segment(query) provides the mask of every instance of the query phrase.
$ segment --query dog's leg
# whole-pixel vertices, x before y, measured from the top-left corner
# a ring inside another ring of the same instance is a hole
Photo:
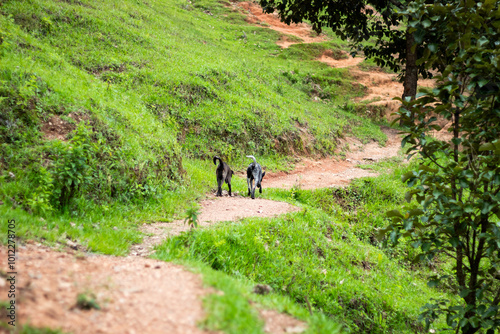
[[[251,192],[250,183],[250,179],[251,178],[247,177],[247,184],[248,192],[248,196],[250,196]]]
[[[216,196],[222,196],[222,186],[223,182],[222,178],[217,177],[218,189]]]
[[[258,184],[259,188],[259,192],[262,193],[262,186],[261,182],[262,184],[262,179],[263,179],[266,173],[265,171],[264,171],[260,179],[259,186]]]
[[[248,190],[248,194],[253,200],[255,197],[254,195],[255,191],[255,186],[254,179],[252,178],[249,179]]]
[[[231,179],[233,172],[230,170],[227,177],[226,178],[226,182],[228,185],[229,191],[229,195],[231,198]]]
[[[254,199],[255,199],[255,194],[256,184],[257,184],[256,180],[252,180],[251,183],[251,198]]]

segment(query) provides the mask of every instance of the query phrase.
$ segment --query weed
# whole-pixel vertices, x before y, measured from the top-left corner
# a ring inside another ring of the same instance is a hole
[[[193,228],[198,227],[198,217],[200,213],[200,209],[199,206],[195,205],[186,210],[186,217],[184,221],[184,222]]]
[[[100,310],[101,308],[97,302],[96,300],[96,296],[92,293],[86,292],[87,293],[82,293],[78,294],[77,298],[76,307],[81,309],[84,310],[89,310],[93,309]]]
[[[96,297],[93,293],[89,292],[84,292],[86,293],[80,293],[76,298],[76,307],[83,310],[92,310],[90,309],[100,310],[101,308],[97,302]]]

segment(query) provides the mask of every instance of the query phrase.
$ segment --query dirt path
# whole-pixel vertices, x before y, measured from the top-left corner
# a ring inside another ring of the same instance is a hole
[[[291,173],[269,173],[265,178],[263,182],[264,187],[270,187],[290,189],[295,186],[304,189],[311,189],[338,186],[346,186],[352,179],[364,177],[377,176],[374,172],[356,167],[359,164],[367,164],[388,158],[397,156],[400,146],[400,138],[396,130],[386,127],[382,127],[382,131],[387,135],[388,139],[385,147],[380,147],[378,143],[374,142],[364,145],[356,139],[350,138],[347,141],[350,151],[346,153],[346,159],[342,160],[335,158],[328,158],[320,160],[303,160]]]
[[[100,256],[69,251],[58,252],[38,244],[29,244],[18,248],[16,289],[18,325],[28,323],[35,327],[59,328],[65,333],[123,333],[127,334],[142,333],[170,333],[175,334],[208,333],[197,328],[197,323],[205,317],[201,301],[202,297],[214,291],[203,288],[201,278],[177,265],[144,258]],[[101,310],[83,310],[76,306],[78,294],[84,294],[95,299]],[[0,279],[1,300],[6,298],[8,289],[5,279]],[[0,250],[0,258],[7,259],[7,248],[2,246]],[[7,263],[2,261],[0,269],[4,273],[8,272]]]
[[[284,35],[277,44],[284,48],[286,48],[293,44],[302,43],[309,43],[320,42],[326,40],[326,36],[317,34],[311,30],[310,26],[304,23],[288,25],[280,21],[279,17],[276,13],[272,14],[267,14],[263,13],[262,9],[258,4],[251,2],[237,2],[230,5],[236,10],[239,8],[246,16],[246,21],[251,24],[259,24],[274,30],[280,32]]]
[[[202,228],[208,227],[214,223],[225,221],[235,221],[242,218],[251,217],[270,217],[299,210],[299,208],[284,202],[274,201],[258,198],[253,200],[247,197],[240,196],[228,197],[227,192],[223,191],[224,197],[216,197],[212,194],[209,198],[201,202],[201,213],[198,217],[199,226]],[[143,243],[139,245],[132,245],[130,254],[133,256],[147,256],[153,251],[153,247],[168,238],[190,229],[190,228],[182,219],[168,223],[163,223],[143,224],[140,230],[147,235],[143,238]]]

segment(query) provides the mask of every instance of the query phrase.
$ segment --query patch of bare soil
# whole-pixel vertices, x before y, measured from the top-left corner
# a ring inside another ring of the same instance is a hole
[[[396,117],[392,114],[398,110],[401,105],[399,101],[392,100],[395,97],[401,97],[403,92],[403,84],[398,81],[397,74],[388,73],[378,70],[366,71],[362,71],[356,68],[352,68],[350,72],[354,79],[359,83],[368,88],[367,94],[361,98],[356,98],[357,102],[364,101],[372,101],[367,105],[382,106],[386,109],[385,116],[386,119],[391,121]],[[434,80],[428,79],[419,79],[418,83],[419,87],[434,87]]]
[[[353,57],[344,51],[340,52],[342,56],[341,57],[335,56],[331,50],[327,50],[320,56],[316,60],[327,64],[332,67],[338,68],[342,68],[355,66],[362,62],[365,59],[361,57]]]
[[[289,316],[285,314],[277,312],[273,310],[259,309],[259,313],[262,318],[265,319],[265,324],[264,331],[267,333],[277,334],[296,333],[300,333],[304,332],[307,328],[305,323]]]
[[[277,44],[285,48],[293,44],[302,43],[312,43],[324,41],[327,38],[323,35],[318,35],[313,31],[309,25],[304,23],[287,25],[286,23],[281,22],[277,13],[269,14],[263,13],[262,9],[258,4],[251,2],[238,2],[231,5],[240,7],[247,16],[246,20],[248,23],[261,25],[282,33],[286,35],[291,35],[299,38],[303,41],[290,40],[284,36]]]
[[[284,202],[273,201],[259,198],[253,199],[237,195],[232,197],[227,196],[227,192],[223,191],[223,197],[217,197],[212,194],[209,198],[201,202],[201,213],[198,217],[198,226],[202,228],[207,227],[217,222],[228,221],[236,221],[242,218],[251,217],[271,217],[286,213],[301,210],[299,208]],[[189,230],[191,227],[182,220],[179,220],[168,223],[163,223],[143,224],[140,230],[146,234],[142,244],[132,246],[130,254],[136,256],[145,256],[151,254],[153,247],[168,238]],[[265,192],[265,184],[263,188]]]
[[[345,143],[351,152],[346,153],[346,159],[342,160],[334,158],[329,158],[318,160],[312,160],[304,159],[299,164],[292,172],[267,173],[262,183],[264,187],[268,187],[290,189],[295,186],[304,189],[311,189],[347,185],[351,179],[370,176],[377,176],[374,172],[356,167],[359,163],[366,164],[388,158],[397,156],[400,146],[400,138],[397,130],[386,127],[382,127],[383,132],[387,135],[388,139],[385,147],[381,147],[375,142],[364,145],[356,139],[352,138],[348,138]]]
[[[64,120],[59,116],[55,115],[51,116],[47,121],[42,122],[41,132],[42,132],[44,138],[48,140],[52,140],[56,139],[64,141],[67,140],[67,137],[70,132],[76,129],[76,124],[83,120],[88,122],[89,117],[83,114],[72,112],[67,116],[74,121],[71,122]]]
[[[180,334],[193,333],[207,333],[195,325],[205,317],[200,298],[213,291],[203,288],[201,278],[197,275],[187,271],[180,266],[145,258],[99,256],[69,251],[58,252],[40,245],[29,244],[18,248],[16,264],[18,274],[16,283],[18,324],[29,324],[36,327],[58,328],[67,333],[176,333]],[[95,309],[85,310],[76,306],[78,294],[84,294],[89,298],[95,298],[100,310]],[[7,284],[3,277],[0,281],[0,299],[7,298]],[[0,246],[0,256],[4,259],[8,258],[6,246]],[[6,261],[2,261],[0,269],[4,272],[9,272]]]

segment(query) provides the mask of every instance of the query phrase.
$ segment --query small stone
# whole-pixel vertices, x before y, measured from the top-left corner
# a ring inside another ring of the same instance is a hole
[[[79,249],[78,248],[78,244],[70,240],[67,240],[66,243],[67,246],[75,250]]]
[[[254,286],[253,292],[260,295],[266,295],[272,291],[272,289],[269,285],[263,284],[258,284]]]
[[[285,329],[285,333],[301,333],[305,331],[305,328],[301,326],[294,326],[290,327],[286,327]]]

